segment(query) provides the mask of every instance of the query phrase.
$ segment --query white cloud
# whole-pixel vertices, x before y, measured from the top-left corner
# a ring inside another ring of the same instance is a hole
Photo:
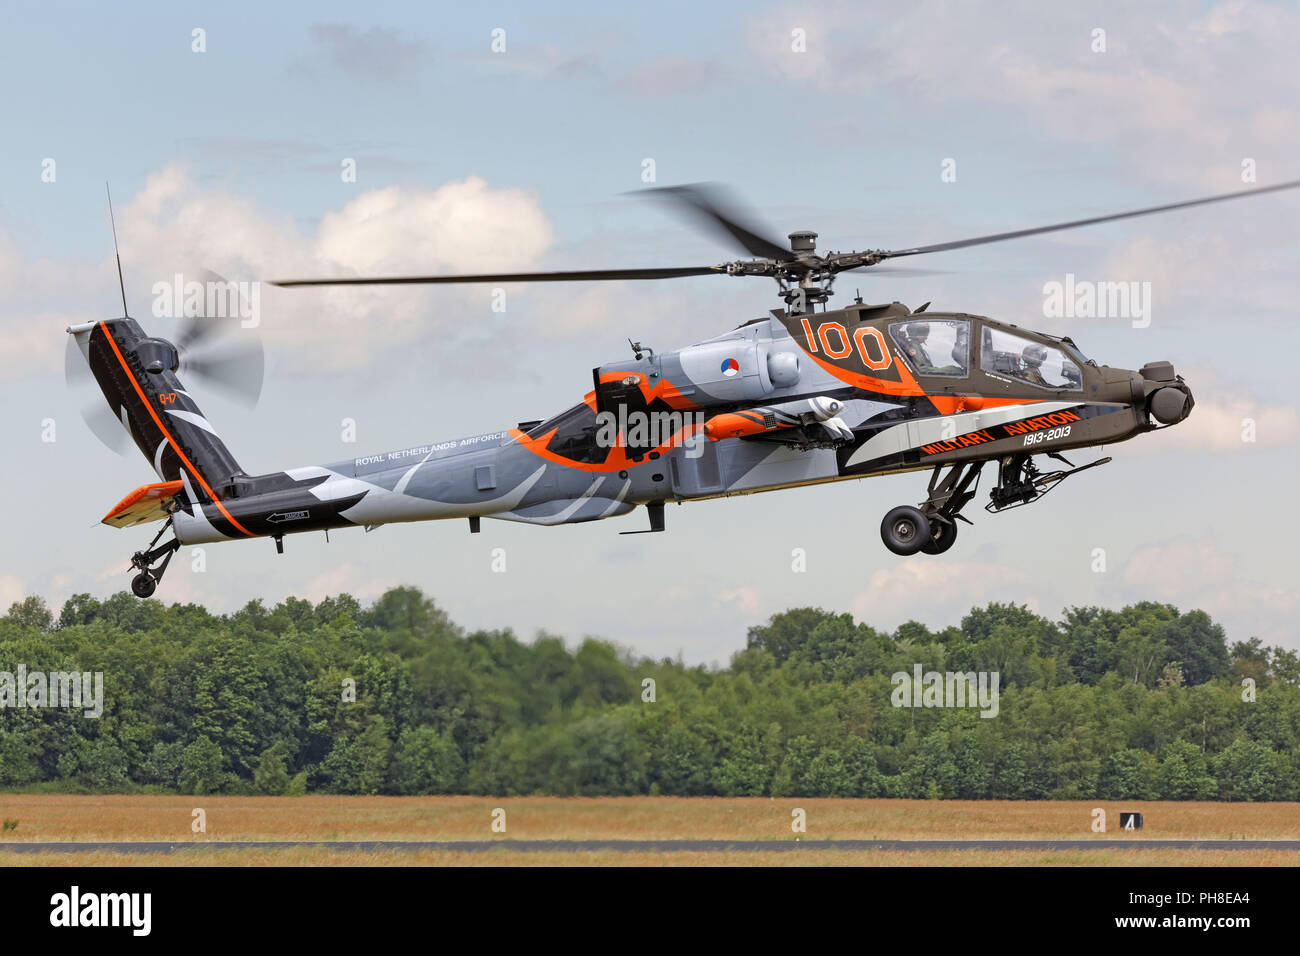
[[[151,316],[153,286],[180,273],[190,280],[207,268],[231,280],[400,274],[426,274],[530,269],[554,241],[553,230],[535,195],[523,189],[494,187],[473,175],[435,188],[394,186],[362,192],[323,218],[315,235],[304,235],[289,216],[233,194],[200,186],[182,164],[171,164],[149,176],[138,194],[118,203],[117,216],[129,305],[148,331],[167,336],[169,321]],[[278,289],[262,283],[260,334],[286,371],[338,372],[367,366],[378,354],[438,335],[450,346],[468,311],[490,316],[490,289],[481,286],[393,288]],[[116,276],[112,258],[100,263],[25,261],[10,238],[0,232],[0,279],[23,279],[0,282],[0,309],[5,315],[5,347],[25,362],[5,361],[0,374],[9,377],[60,369],[65,341],[56,333],[73,323],[115,314]],[[71,303],[68,311],[51,312],[45,302]]]
[[[756,620],[761,616],[763,606],[762,593],[758,588],[744,586],[721,590],[718,595],[718,603],[739,614],[745,619]]]
[[[1254,636],[1296,647],[1296,633],[1292,623],[1300,607],[1300,589],[1275,586],[1242,577],[1236,557],[1208,540],[1186,537],[1138,548],[1130,557],[1123,572],[1123,580],[1137,600],[1157,600],[1173,604],[1182,610],[1201,609],[1223,624],[1232,639]]]
[[[917,620],[932,626],[946,626],[959,619],[973,606],[991,601],[1011,601],[1024,605],[1027,575],[1021,569],[980,562],[952,561],[925,555],[900,559],[898,564],[873,572],[868,579],[866,588],[853,597],[848,606],[856,618],[876,627],[893,627],[908,620]],[[1029,601],[1031,609],[1037,610],[1037,601]]]
[[[14,575],[8,574],[0,574],[0,613],[6,612],[13,603],[21,601],[25,597],[26,590],[22,581]]]
[[[1066,141],[1123,146],[1127,156],[1161,178],[1220,183],[1238,173],[1240,159],[1245,155],[1295,156],[1300,130],[1293,108],[1295,36],[1300,32],[1300,9],[1274,4],[1221,3],[1208,10],[1192,0],[1171,0],[1157,5],[1091,4],[1085,17],[1074,7],[1027,2],[990,6],[955,2],[921,2],[891,10],[888,16],[860,3],[834,2],[778,6],[753,19],[749,34],[750,50],[764,68],[796,84],[881,97],[900,91],[936,102],[982,102],[1017,109],[1033,124]],[[807,53],[791,50],[791,30],[807,30]],[[1100,26],[1106,30],[1106,52],[1094,52],[1092,30]],[[1211,159],[1217,172],[1207,173],[1204,162],[1187,163],[1188,156]]]
[[[620,91],[642,96],[696,94],[715,89],[725,84],[728,78],[728,69],[715,61],[694,59],[676,55],[666,55],[649,59],[639,64],[619,79],[616,85]]]
[[[388,590],[402,583],[398,580],[378,577],[350,562],[345,562],[319,574],[300,587],[292,589],[292,595],[317,603],[325,598],[345,592],[362,601],[379,597]]]
[[[306,61],[301,68],[310,72],[314,70],[316,61],[322,61],[339,72],[366,80],[384,83],[411,82],[430,55],[424,42],[393,28],[373,27],[365,31],[346,23],[318,23],[310,26],[308,31],[317,48],[315,59]]]
[[[532,193],[521,189],[494,189],[479,177],[467,177],[434,190],[391,187],[365,192],[337,211],[323,217],[313,251],[318,260],[346,270],[347,274],[392,274],[401,270],[477,272],[520,268],[534,261],[554,243],[554,232]]]
[[[1207,401],[1198,398],[1190,416],[1171,430],[1155,433],[1151,441],[1134,444],[1132,449],[1150,453],[1161,453],[1173,449],[1248,453],[1256,448],[1293,444],[1300,440],[1300,411],[1291,406],[1265,405],[1246,395],[1217,394]],[[1254,441],[1247,441],[1243,438],[1248,432],[1248,423],[1253,423]]]
[[[1162,454],[1174,450],[1251,454],[1258,449],[1294,445],[1300,441],[1300,409],[1292,405],[1270,403],[1244,390],[1211,367],[1190,366],[1177,368],[1192,388],[1195,405],[1187,419],[1173,427],[1156,431],[1139,441],[1124,443],[1124,454]],[[1253,440],[1244,440],[1253,429]]]
[[[599,75],[601,71],[600,58],[589,52],[575,54],[572,49],[563,48],[548,44],[524,46],[511,44],[508,33],[506,51],[499,53],[490,52],[465,56],[460,59],[468,65],[483,67],[493,67],[504,71],[521,73],[537,78],[564,78]]]

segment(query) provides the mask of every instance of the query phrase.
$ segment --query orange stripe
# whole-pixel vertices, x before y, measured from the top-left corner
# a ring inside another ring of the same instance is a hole
[[[691,410],[697,407],[696,403],[681,394],[677,387],[668,380],[662,378],[653,387],[649,386],[646,374],[638,372],[606,372],[601,377],[601,384],[617,381],[629,376],[638,378],[638,386],[647,405],[651,404],[655,398],[660,398],[676,410]]]
[[[973,395],[939,396],[929,394],[929,398],[938,411],[944,414],[952,414],[965,411],[974,411],[1018,404],[1027,404],[1042,400],[1035,398],[1003,398]]]
[[[252,537],[258,536],[241,526],[225,508],[194,465],[190,462],[159,418],[146,398],[105,324],[102,320],[99,326],[145,407],[180,459],[189,469],[216,506],[231,524],[246,535]]]
[[[924,390],[902,364],[897,362],[892,363],[898,370],[900,381],[896,382],[858,373],[808,353],[815,362],[838,379],[865,391],[902,396],[925,396]]]
[[[554,429],[533,439],[517,429],[509,429],[507,433],[517,444],[542,458],[568,468],[591,473],[606,473],[633,468],[647,462],[648,458],[638,462],[629,457],[625,445],[616,445],[609,449],[605,461],[593,463],[579,462],[563,457],[546,447],[559,429]],[[692,424],[680,429],[666,441],[650,451],[658,452],[661,456],[684,441],[703,426]]]

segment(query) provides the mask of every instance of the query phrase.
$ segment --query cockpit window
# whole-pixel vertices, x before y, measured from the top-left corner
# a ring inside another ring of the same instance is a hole
[[[980,365],[985,372],[1008,377],[1044,388],[1063,389],[1076,389],[1081,387],[1081,374],[1079,368],[1061,349],[1030,340],[993,327],[985,327],[983,331]]]
[[[538,439],[553,431],[554,435],[546,446],[549,451],[574,461],[588,463],[601,461],[608,450],[599,448],[596,441],[598,423],[594,409],[585,403],[581,403],[545,421],[529,430],[528,437]]]
[[[917,374],[962,377],[969,373],[969,324],[967,320],[914,318],[908,321],[893,323],[889,326],[891,336]]]

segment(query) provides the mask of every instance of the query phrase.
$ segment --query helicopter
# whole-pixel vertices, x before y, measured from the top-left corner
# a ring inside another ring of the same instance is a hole
[[[493,432],[259,475],[245,474],[178,377],[178,371],[231,371],[232,359],[193,359],[212,326],[194,322],[176,343],[150,335],[128,313],[118,257],[124,316],[68,327],[70,361],[85,361],[111,412],[152,465],[159,480],[133,490],[101,520],[114,528],[165,521],[149,545],[131,556],[133,594],[150,597],[180,546],[269,536],[281,554],[288,534],[458,517],[478,534],[483,517],[548,526],[620,517],[643,505],[649,526],[622,534],[665,531],[665,505],[906,472],[929,471],[925,501],[891,508],[879,526],[884,547],[900,556],[941,554],[952,548],[986,464],[997,463],[986,511],[994,513],[1036,502],[1066,478],[1112,461],[1108,456],[1076,467],[1064,453],[1123,441],[1185,421],[1195,404],[1190,388],[1169,360],[1150,361],[1137,370],[1097,364],[1074,341],[977,314],[932,311],[895,302],[826,308],[836,276],[850,270],[890,271],[881,263],[1295,188],[1295,181],[1215,196],[944,243],[897,249],[817,253],[815,231],[792,231],[787,246],[771,239],[714,186],[701,184],[645,189],[741,248],[749,257],[709,266],[462,275],[322,278],[272,281],[282,287],[467,283],[655,280],[710,275],[774,279],[783,306],[704,341],[662,352],[629,340],[633,357],[598,365],[583,400],[549,418],[523,421]],[[260,389],[261,356],[234,356],[235,371],[253,369]]]

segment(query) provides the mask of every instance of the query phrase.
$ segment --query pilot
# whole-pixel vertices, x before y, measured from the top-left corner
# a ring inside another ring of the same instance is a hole
[[[1029,344],[1022,351],[1023,368],[1022,372],[1024,379],[1032,384],[1043,386],[1049,386],[1042,374],[1041,368],[1047,357],[1047,350],[1040,344]]]
[[[929,334],[929,322],[912,322],[906,328],[908,343],[907,352],[908,356],[919,371],[932,372],[937,370],[925,347]]]
[[[953,368],[958,372],[964,374],[967,370],[969,335],[964,324],[958,325],[953,348],[951,353],[954,364]]]

